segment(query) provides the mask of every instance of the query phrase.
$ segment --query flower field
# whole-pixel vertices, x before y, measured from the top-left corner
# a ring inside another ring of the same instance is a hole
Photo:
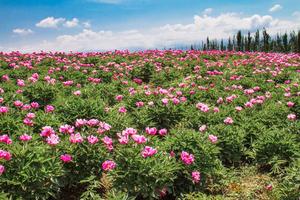
[[[212,51],[150,50],[141,52],[120,51],[99,53],[42,53],[22,54],[17,52],[0,53],[0,199],[217,199],[298,199],[300,191],[300,54],[260,53],[248,53],[221,51]]]

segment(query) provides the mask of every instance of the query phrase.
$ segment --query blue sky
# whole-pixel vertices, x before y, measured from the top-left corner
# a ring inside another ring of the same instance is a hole
[[[68,51],[105,50],[135,48],[159,48],[165,46],[173,46],[180,43],[195,43],[208,36],[212,38],[226,38],[239,29],[252,31],[258,28],[266,27],[271,33],[300,29],[300,6],[294,6],[300,4],[299,0],[280,0],[272,1],[258,0],[230,1],[220,0],[216,1],[208,0],[60,0],[0,0],[0,51],[20,50],[25,51],[51,50]]]

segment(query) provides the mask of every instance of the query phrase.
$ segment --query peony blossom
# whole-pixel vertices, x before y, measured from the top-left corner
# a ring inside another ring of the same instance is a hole
[[[74,133],[75,127],[71,126],[67,124],[60,126],[59,131],[61,133],[70,134]]]
[[[32,136],[25,134],[22,135],[18,138],[22,141],[28,141],[32,139]]]
[[[224,123],[228,125],[233,124],[233,119],[231,117],[227,117],[224,121]]]
[[[60,156],[60,160],[64,162],[64,163],[68,163],[72,161],[72,156],[68,154],[64,154]]]
[[[52,134],[46,138],[46,142],[50,145],[54,146],[58,144],[60,140],[59,136],[55,134]]]
[[[200,172],[198,171],[194,171],[191,173],[192,177],[194,183],[199,183],[200,179],[201,179]]]
[[[55,132],[52,127],[48,126],[44,126],[46,127],[42,127],[42,132],[41,130],[40,136],[45,137],[47,137],[53,134],[55,134]]]
[[[169,100],[170,99],[164,98],[161,100],[164,105],[167,105]]]
[[[82,143],[83,141],[83,139],[81,135],[79,134],[81,133],[77,133],[75,134],[71,134],[69,140],[71,143]]]
[[[213,135],[209,135],[208,137],[211,142],[212,143],[216,143],[218,139],[217,136]]]
[[[207,126],[206,125],[202,125],[199,129],[200,132],[205,132],[207,130]]]
[[[91,135],[87,137],[87,139],[90,144],[94,144],[98,142],[99,140],[96,136],[92,135]]]
[[[105,171],[109,171],[113,170],[116,166],[116,163],[115,162],[110,160],[107,160],[103,162],[102,165],[102,169]]]
[[[111,128],[111,126],[107,123],[103,122],[99,122],[99,126],[98,124],[99,127],[97,131],[99,134],[103,134],[105,132],[110,130]]]
[[[0,135],[0,143],[3,142],[1,143],[12,144],[12,140],[10,138],[7,134],[3,135]]]
[[[121,113],[126,113],[127,111],[128,110],[124,107],[120,107],[118,111]]]
[[[9,160],[11,160],[11,156],[12,157],[10,153],[10,152],[3,150],[0,149],[0,159],[4,159],[8,161]]]
[[[8,113],[9,109],[8,107],[2,106],[0,108],[0,114]]]
[[[2,175],[5,171],[5,167],[4,166],[0,164],[0,175]]]
[[[295,121],[297,117],[296,116],[295,114],[290,114],[286,117],[291,121]]]
[[[123,97],[122,95],[118,95],[114,98],[118,101],[122,101]]]
[[[157,150],[156,149],[149,146],[147,146],[143,149],[142,153],[142,157],[145,158],[149,157],[157,153]]]
[[[158,130],[154,127],[150,128],[151,127],[146,127],[145,131],[146,131],[147,134],[152,135],[156,135],[157,131]]]
[[[166,135],[168,131],[166,130],[168,129],[163,128],[165,129],[161,129],[158,131],[159,135],[164,136]]]
[[[141,135],[133,135],[131,136],[134,141],[138,144],[142,144],[146,142],[147,142],[147,138],[145,136]]]
[[[45,110],[46,113],[49,113],[54,111],[55,110],[54,106],[50,105],[46,105]]]
[[[181,159],[185,165],[189,165],[193,163],[194,161],[194,155],[192,154],[187,153],[189,152],[182,151],[181,155]]]
[[[203,112],[208,112],[209,110],[208,104],[207,106],[206,104],[199,102],[201,103],[197,103],[196,106],[197,108]]]

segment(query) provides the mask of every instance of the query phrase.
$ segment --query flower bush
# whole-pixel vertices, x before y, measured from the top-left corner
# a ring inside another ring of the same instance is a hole
[[[300,150],[299,142],[300,126],[300,86],[299,80],[300,54],[291,54],[211,51],[150,50],[137,52],[120,51],[95,53],[41,53],[23,54],[18,52],[0,53],[0,198],[21,199],[149,199],[201,198],[207,199],[222,195],[229,190],[226,183],[230,173],[246,165],[254,166],[262,173],[269,173],[279,184],[269,184],[259,190],[273,198],[284,199],[297,197]]]

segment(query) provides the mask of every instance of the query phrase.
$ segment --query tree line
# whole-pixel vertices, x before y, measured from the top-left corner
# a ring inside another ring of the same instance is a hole
[[[219,40],[215,39],[211,40],[208,36],[205,42],[203,40],[201,44],[194,44],[190,46],[190,50],[219,50],[226,51],[224,50],[235,51],[240,51],[253,52],[257,51],[268,52],[280,52],[287,53],[291,52],[300,53],[300,29],[298,32],[292,31],[288,33],[281,34],[277,33],[274,37],[270,35],[265,28],[262,31],[258,30],[253,34],[250,33],[250,30],[247,34],[243,34],[241,30],[240,30],[234,35],[226,40],[223,39]]]

